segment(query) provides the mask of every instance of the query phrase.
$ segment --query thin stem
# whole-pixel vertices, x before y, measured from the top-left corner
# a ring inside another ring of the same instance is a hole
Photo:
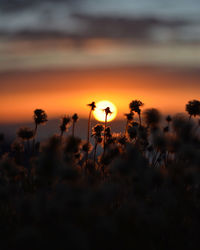
[[[103,156],[105,152],[106,140],[106,136],[105,135],[107,123],[107,114],[105,115],[105,119],[104,132],[104,142],[103,143],[104,147]]]
[[[74,120],[73,122],[72,127],[72,136],[74,137],[75,124]]]
[[[125,130],[125,136],[127,136],[128,127],[129,121],[127,119]]]
[[[92,108],[89,113],[88,124],[87,138],[87,142],[89,143],[90,127],[90,122],[91,118]]]
[[[139,118],[140,128],[141,126],[141,122],[142,124],[141,120],[141,116],[140,113],[138,114]]]
[[[96,159],[96,154],[97,146],[97,142],[95,143],[94,152],[94,165],[95,167]]]
[[[92,108],[89,113],[88,124],[87,138],[87,144],[89,145],[90,130],[90,123],[92,111]],[[86,152],[86,165],[87,167],[88,159],[88,149]]]

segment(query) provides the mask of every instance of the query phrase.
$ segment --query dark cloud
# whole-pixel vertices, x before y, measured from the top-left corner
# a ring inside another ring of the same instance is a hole
[[[112,37],[117,38],[115,37],[140,38],[148,38],[150,30],[156,27],[165,27],[173,29],[182,26],[186,24],[186,22],[181,20],[164,20],[152,17],[146,18],[124,18],[104,16],[96,16],[80,14],[75,14],[74,17],[86,23],[88,28],[87,28],[86,32],[88,36],[107,37]]]
[[[46,3],[54,3],[56,4],[61,3],[72,4],[77,2],[81,0],[0,0],[0,10],[10,12],[16,11],[20,11],[35,6]]]
[[[70,17],[75,21],[83,25],[77,30],[58,29],[55,27],[51,29],[45,29],[45,24],[42,29],[41,27],[42,26],[28,29],[21,29],[15,32],[12,31],[12,33],[7,32],[7,34],[12,35],[19,37],[34,39],[58,38],[67,37],[76,39],[97,37],[104,38],[130,38],[142,40],[147,40],[151,38],[151,31],[155,28],[159,27],[163,28],[167,28],[173,30],[181,27],[187,24],[185,21],[177,20],[168,20],[160,19],[152,17],[146,18],[123,18],[104,16],[97,16],[81,14],[74,14]],[[6,35],[5,29],[4,32],[0,30],[0,35]]]

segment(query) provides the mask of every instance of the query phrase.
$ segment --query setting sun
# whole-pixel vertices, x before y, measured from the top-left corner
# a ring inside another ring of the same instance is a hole
[[[113,113],[111,114],[109,114],[107,118],[108,123],[109,122],[115,119],[117,114],[117,109],[115,105],[112,102],[104,100],[102,101],[101,101],[96,104],[96,108],[94,112],[94,116],[96,120],[101,121],[105,121],[105,112],[104,110],[108,107],[109,107],[111,112]]]

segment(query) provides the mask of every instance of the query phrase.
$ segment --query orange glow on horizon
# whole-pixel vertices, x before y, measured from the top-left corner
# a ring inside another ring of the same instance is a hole
[[[199,99],[198,94],[200,90],[199,81],[200,77],[191,75],[173,74],[166,72],[156,72],[152,70],[122,69],[104,69],[100,70],[89,70],[61,72],[57,71],[51,72],[25,73],[5,74],[0,75],[1,85],[0,97],[1,101],[0,118],[0,123],[31,121],[33,116],[33,110],[37,108],[41,108],[45,110],[49,119],[56,117],[60,117],[65,114],[70,115],[77,112],[80,118],[88,118],[88,110],[87,103],[93,101],[98,102],[102,100],[111,100],[118,107],[118,119],[124,118],[124,113],[129,112],[129,103],[135,99],[139,99],[145,103],[144,109],[152,107],[160,109],[163,112],[168,112],[172,113],[179,112],[184,112],[186,103],[192,99]],[[189,84],[192,83],[194,87]]]

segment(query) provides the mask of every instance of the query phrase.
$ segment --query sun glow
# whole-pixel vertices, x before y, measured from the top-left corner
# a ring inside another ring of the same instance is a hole
[[[112,102],[104,100],[102,101],[101,101],[97,103],[96,104],[96,108],[94,112],[94,116],[96,120],[101,121],[105,121],[105,112],[104,110],[108,107],[109,107],[111,112],[112,112],[112,114],[108,114],[107,121],[109,122],[115,119],[117,114],[117,109],[115,105]]]

